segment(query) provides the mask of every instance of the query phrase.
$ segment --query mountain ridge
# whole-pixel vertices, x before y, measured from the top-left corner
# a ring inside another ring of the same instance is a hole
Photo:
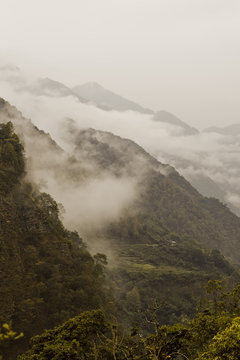
[[[190,126],[186,123],[178,118],[178,117],[167,111],[163,110],[157,112],[156,113],[153,117],[153,120],[157,122],[168,123],[179,127],[183,129],[183,135],[195,135],[199,133],[199,132],[197,129]]]
[[[141,113],[148,114],[153,114],[153,111],[145,108],[140,105],[117,94],[111,91],[106,89],[102,86],[95,82],[89,82],[82,85],[78,85],[72,88],[73,91],[80,96],[102,106],[106,106],[107,108],[122,111],[132,110],[137,111]]]
[[[80,214],[75,204],[83,201],[76,190],[82,186],[88,200],[94,189],[84,187],[89,180],[93,178],[93,184],[102,176],[105,182],[105,174],[122,183],[124,179],[135,178],[136,194],[130,202],[124,205],[116,218],[103,222],[101,227],[94,227],[94,218],[91,224],[91,229],[83,239],[95,249],[102,244],[101,253],[106,249],[113,251],[109,258],[110,266],[106,269],[105,278],[117,303],[117,315],[130,327],[135,322],[143,321],[142,317],[154,297],[161,303],[161,318],[164,323],[172,323],[193,316],[197,298],[203,294],[203,285],[210,279],[220,279],[225,277],[234,283],[238,278],[237,269],[228,260],[239,263],[240,243],[239,239],[240,227],[240,219],[229,211],[225,206],[215,199],[204,198],[172,167],[162,164],[131,140],[122,138],[111,133],[92,129],[78,129],[72,120],[64,129],[65,135],[72,144],[72,154],[62,154],[63,150],[52,142],[50,136],[34,127],[29,120],[20,117],[19,113],[6,102],[2,100],[0,104],[0,120],[16,122],[16,128],[25,136],[26,156],[33,155],[31,160],[42,166],[34,170],[47,173],[45,180],[57,180],[54,187],[59,183],[68,181],[67,185],[61,193],[58,202],[68,192],[73,194],[74,202],[70,204],[79,225],[75,228],[81,233]],[[18,196],[12,196],[2,203],[3,210],[0,214],[5,217],[1,223],[5,224],[5,236],[12,233],[13,228],[16,234],[8,244],[10,248],[15,246],[14,239],[19,238],[23,245],[23,251],[27,248],[26,262],[33,261],[33,267],[26,268],[35,272],[35,262],[41,260],[45,264],[36,268],[40,273],[42,281],[50,273],[50,279],[60,272],[53,271],[59,263],[64,270],[63,279],[67,276],[68,281],[61,288],[64,293],[58,303],[58,310],[65,306],[69,307],[68,296],[73,296],[73,304],[77,304],[81,309],[89,306],[88,294],[90,290],[87,283],[92,284],[92,279],[86,282],[86,274],[81,273],[77,279],[70,280],[78,270],[83,271],[90,266],[88,277],[92,276],[97,269],[98,261],[106,259],[102,255],[94,261],[89,254],[79,254],[77,249],[68,246],[69,242],[80,246],[80,251],[83,245],[76,233],[66,232],[59,221],[60,209],[54,199],[45,193],[39,193],[39,188],[24,182]],[[100,301],[99,294],[105,298],[101,286],[103,279],[103,274],[100,270],[98,288],[91,298],[97,305]],[[116,192],[111,193],[111,187],[107,187],[107,193],[100,193],[107,207],[106,195],[110,193],[112,199],[116,198]],[[60,321],[64,320],[71,312],[59,311]],[[82,170],[85,163],[89,165],[90,171],[83,175]],[[7,293],[10,298],[16,289],[10,286]],[[43,168],[41,162],[48,152],[47,163]],[[44,258],[46,252],[49,257],[49,252],[54,255],[51,261]],[[18,267],[9,283],[15,284],[14,278],[18,272]],[[56,304],[51,294],[51,312]],[[54,292],[59,284],[56,280],[51,288]],[[17,218],[21,226],[21,231],[15,222]],[[15,218],[17,204],[21,205]],[[83,298],[82,291],[84,287],[87,293]],[[57,319],[48,316],[44,321]],[[77,258],[70,267],[73,258],[77,253]],[[124,196],[125,186],[119,196]],[[69,295],[67,286],[72,287]],[[32,142],[29,148],[29,134]],[[96,196],[94,206],[98,206]],[[30,298],[35,298],[30,290]],[[31,330],[32,323],[26,328]],[[50,162],[51,152],[54,156]]]
[[[62,158],[62,150],[58,149],[49,135],[42,133],[42,137],[49,140],[43,144],[49,146],[50,151],[55,151],[54,160],[59,158],[57,169],[50,175],[58,178],[61,167],[64,174],[64,169],[68,168],[68,173],[71,178],[72,168],[76,169],[77,163],[79,162],[79,172],[75,172],[76,182],[81,181],[82,171],[82,166],[79,160],[82,160],[83,149],[87,149],[86,155],[86,159],[83,163],[92,162],[92,168],[98,169],[90,176],[96,176],[99,172],[104,171],[112,173],[115,178],[125,176],[126,172],[130,172],[130,176],[136,177],[139,185],[146,201],[147,207],[154,204],[160,211],[159,216],[166,221],[167,227],[174,231],[173,223],[168,217],[163,204],[167,199],[172,202],[171,209],[172,213],[180,222],[177,227],[181,234],[188,234],[192,236],[197,240],[201,240],[202,234],[206,231],[203,226],[202,231],[197,230],[198,226],[202,227],[200,219],[205,219],[206,223],[211,218],[211,235],[207,234],[203,236],[210,245],[219,247],[226,255],[231,257],[229,251],[224,250],[224,240],[228,235],[239,246],[237,234],[231,231],[231,226],[224,225],[223,219],[220,220],[214,219],[215,215],[209,216],[209,211],[214,213],[214,209],[219,207],[219,213],[224,212],[231,223],[235,223],[236,227],[236,232],[240,232],[240,219],[229,211],[225,206],[215,199],[205,198],[192,187],[174,168],[160,162],[154,158],[138,145],[131,140],[125,139],[107,132],[95,130],[80,130],[76,128],[71,124],[70,128],[65,129],[66,135],[71,136],[69,139],[74,146],[73,151],[75,158],[74,162],[69,161],[70,157]],[[0,121],[4,117],[13,122],[15,120],[17,128],[19,127],[19,121],[18,117],[10,105],[5,102],[0,112]],[[40,139],[41,132],[36,129],[36,141],[34,140],[29,151],[37,156],[39,150],[37,138]],[[23,127],[19,129],[23,135],[30,132],[23,129],[30,123],[26,120],[20,120],[20,125]],[[186,221],[188,216],[199,224],[194,231],[190,229],[189,221]],[[184,212],[185,221],[181,219],[182,215],[177,210],[179,206]],[[51,161],[47,167],[49,174],[52,169],[53,165]],[[152,196],[151,191],[156,187],[155,200]],[[232,250],[232,254],[233,258],[237,259],[236,251]],[[38,148],[34,154],[34,147]],[[151,211],[152,217],[156,215]],[[65,179],[61,174],[60,179]],[[194,207],[190,210],[189,205]],[[216,220],[218,224],[213,225]],[[222,231],[216,232],[218,228]]]
[[[224,127],[220,127],[214,126],[204,129],[203,132],[213,132],[225,135],[234,136],[236,136],[240,134],[240,125],[239,123],[235,123]]]

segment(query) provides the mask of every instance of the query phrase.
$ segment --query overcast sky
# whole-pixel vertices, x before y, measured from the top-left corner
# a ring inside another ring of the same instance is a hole
[[[5,61],[14,63],[24,70],[29,71],[39,76],[50,77],[70,85],[75,85],[94,80],[107,88],[154,110],[164,109],[174,113],[189,124],[200,128],[215,124],[220,125],[240,122],[240,69],[240,0],[40,0],[0,0],[0,58]]]

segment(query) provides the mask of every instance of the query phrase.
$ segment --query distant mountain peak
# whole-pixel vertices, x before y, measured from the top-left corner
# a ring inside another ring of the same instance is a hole
[[[199,131],[196,129],[188,125],[188,124],[181,120],[176,116],[169,112],[164,110],[160,110],[153,116],[153,120],[156,121],[161,122],[168,123],[172,125],[180,127],[184,130],[184,134],[182,135],[196,135]]]
[[[140,105],[117,94],[105,88],[101,85],[96,82],[87,82],[87,83],[73,87],[72,90],[74,92],[78,95],[100,106],[119,111],[126,111],[130,110],[135,111],[142,113],[149,114],[153,114],[153,111],[145,108]]]
[[[86,103],[87,101],[79,96],[75,93],[67,86],[64,84],[60,82],[47,77],[44,78],[38,78],[32,85],[29,89],[31,92],[37,95],[44,95],[56,97],[61,97],[72,96],[78,98],[79,102]]]
[[[220,127],[214,126],[204,129],[203,132],[211,132],[220,134],[225,135],[232,136],[236,136],[240,134],[240,125],[239,123],[235,123],[224,127]]]
[[[91,82],[88,82],[82,85],[83,86],[90,87],[95,88],[93,87],[104,89],[104,87],[98,83],[94,81],[89,81]]]
[[[12,64],[2,64],[4,65],[0,65],[0,71],[6,71],[15,72],[19,72],[21,71],[20,68]]]

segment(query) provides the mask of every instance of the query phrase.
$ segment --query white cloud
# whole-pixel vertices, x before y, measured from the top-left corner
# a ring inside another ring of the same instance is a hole
[[[7,85],[6,80],[1,83],[2,95],[14,105],[21,110],[24,116],[31,119],[39,128],[49,132],[59,145],[69,153],[73,152],[74,147],[72,141],[66,133],[65,118],[73,118],[78,129],[93,128],[98,130],[109,131],[119,136],[133,140],[164,163],[169,163],[174,166],[185,176],[190,179],[192,175],[200,174],[210,178],[226,192],[225,200],[233,203],[237,203],[229,193],[240,196],[240,187],[239,183],[240,171],[239,159],[240,155],[240,140],[237,136],[233,138],[218,134],[205,132],[189,136],[183,136],[180,128],[164,123],[153,121],[150,115],[145,115],[131,111],[124,112],[110,111],[104,111],[96,107],[81,103],[74,97],[60,97],[38,96],[28,93],[26,86],[24,91],[16,91],[8,81]],[[133,199],[133,185],[126,177],[126,193]],[[116,211],[111,213],[117,214],[122,205],[116,206]],[[120,184],[113,182],[111,186],[118,188]],[[95,185],[101,190],[102,182]],[[78,196],[82,197],[83,192],[80,188]],[[109,198],[109,210],[113,206]],[[124,205],[126,199],[122,197]],[[70,198],[75,196],[69,193]],[[91,207],[91,200],[88,205]],[[112,182],[113,178],[108,180]]]

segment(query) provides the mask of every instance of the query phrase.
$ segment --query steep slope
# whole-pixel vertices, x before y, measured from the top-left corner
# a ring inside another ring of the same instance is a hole
[[[74,152],[77,158],[87,147],[87,158],[94,163],[99,172],[108,170],[113,171],[116,176],[120,176],[123,171],[137,178],[137,195],[134,201],[124,209],[119,220],[112,223],[96,233],[90,232],[86,235],[89,243],[99,246],[102,252],[104,248],[112,250],[111,268],[108,273],[108,277],[115,287],[115,297],[119,299],[121,318],[127,323],[143,321],[143,315],[156,298],[161,304],[161,318],[163,323],[178,321],[187,316],[193,316],[196,301],[202,294],[204,285],[210,278],[233,277],[231,281],[237,281],[238,276],[234,269],[218,250],[210,250],[215,248],[219,249],[232,260],[239,262],[238,252],[239,242],[240,220],[216,199],[207,199],[202,196],[182,177],[171,167],[160,163],[141,148],[129,140],[123,139],[112,134],[91,129],[80,131],[71,128],[72,141],[75,145]]]
[[[0,294],[0,323],[11,322],[16,331],[24,331],[24,337],[16,345],[6,350],[8,359],[15,358],[16,349],[26,348],[29,337],[40,332],[44,329],[58,324],[85,309],[92,309],[104,304],[106,299],[103,287],[103,272],[101,264],[103,258],[96,256],[95,259],[86,251],[86,247],[76,232],[71,232],[65,229],[59,219],[59,209],[57,204],[48,194],[39,192],[34,185],[23,179],[24,173],[24,165],[23,148],[19,141],[18,136],[14,134],[12,124],[8,121],[7,124],[0,124]]]
[[[136,211],[143,214],[146,219],[153,219],[158,225],[162,224],[177,234],[189,236],[210,246],[217,248],[234,261],[239,262],[240,259],[235,249],[240,249],[240,243],[239,239],[240,229],[240,220],[237,216],[230,212],[228,208],[215,199],[205,198],[200,194],[182,177],[177,173],[175,169],[167,165],[162,164],[152,157],[140,147],[131,141],[113,135],[109,133],[93,130],[72,131],[72,132],[72,141],[75,145],[74,151],[75,155],[81,154],[88,143],[87,157],[94,160],[94,162],[99,169],[110,169],[117,174],[122,171],[128,171],[131,176],[138,176],[138,195],[130,211]]]
[[[27,170],[27,176],[36,183],[46,190],[48,187],[48,179],[56,179],[57,182],[62,183],[70,181],[72,186],[74,185],[76,178],[78,183],[84,180],[89,174],[89,173],[81,163],[77,163],[71,155],[70,156],[52,139],[50,135],[39,129],[28,119],[24,118],[21,112],[4,100],[0,98],[0,123],[6,123],[11,121],[24,146],[26,157],[25,161]],[[47,152],[50,156],[45,156]]]
[[[100,85],[95,82],[90,82],[85,84],[76,86],[72,89],[77,95],[104,107],[107,107],[108,109],[112,109],[120,111],[133,110],[141,113],[150,114],[154,111],[147,109],[143,108],[142,106],[137,104],[114,93],[106,89]]]
[[[79,130],[73,122],[68,122],[64,130],[69,142],[72,146],[72,152],[74,159],[66,154],[53,142],[49,136],[35,128],[29,121],[20,116],[18,111],[2,100],[0,104],[0,120],[13,121],[17,131],[23,137],[27,155],[31,157],[31,163],[37,163],[39,172],[41,172],[44,180],[44,170],[50,178],[56,179],[60,182],[71,180],[69,186],[78,185],[89,180],[89,177],[98,177],[104,173],[110,174],[117,179],[126,176],[136,180],[136,197],[130,208],[146,214],[147,218],[153,218],[155,222],[160,223],[179,234],[189,236],[198,241],[219,249],[225,255],[236,262],[240,261],[238,250],[240,246],[239,238],[240,230],[240,219],[233,214],[222,204],[217,200],[205,198],[198,193],[193,187],[170,166],[162,164],[133,142],[103,131],[97,131],[93,129],[85,130]],[[46,158],[41,150],[44,146],[55,155]],[[83,167],[87,163],[88,169]],[[55,161],[58,166],[53,166]]]

